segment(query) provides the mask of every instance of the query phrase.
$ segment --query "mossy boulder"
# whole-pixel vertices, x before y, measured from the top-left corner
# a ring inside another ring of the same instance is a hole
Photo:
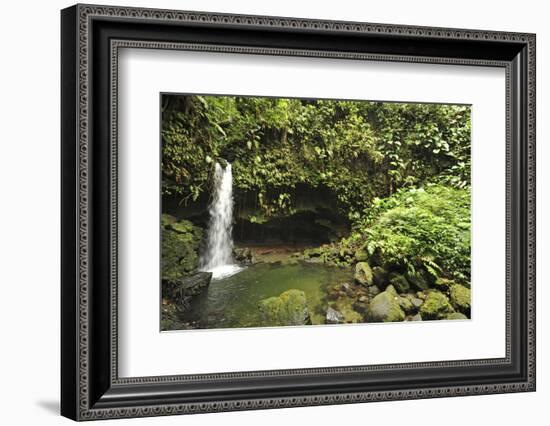
[[[161,277],[163,281],[176,282],[196,271],[199,261],[199,249],[203,235],[202,229],[194,225],[190,221],[184,220],[178,221],[173,217],[169,215],[163,214],[161,218],[162,232],[162,242]]]
[[[408,292],[410,288],[410,285],[406,278],[403,275],[395,273],[391,273],[390,275],[389,273],[389,281],[391,285],[393,285],[397,292],[402,294]]]
[[[449,287],[449,295],[451,303],[456,310],[461,312],[469,316],[471,307],[471,290],[459,284],[455,284]]]
[[[440,292],[435,290],[433,290],[428,293],[426,298],[419,311],[423,319],[443,319],[449,314],[455,312],[447,296]]]
[[[286,291],[278,296],[268,298],[260,301],[258,306],[260,313],[261,322],[263,326],[280,326],[303,325],[311,323],[310,317],[307,305],[306,295],[302,290],[292,289]]]
[[[371,300],[369,307],[368,317],[371,322],[390,322],[403,321],[405,318],[405,314],[400,305],[399,301],[399,297],[393,286],[389,285],[384,292],[380,293]]]
[[[450,320],[465,320],[469,318],[465,315],[459,312],[453,312],[455,313],[451,313],[445,316],[445,319]]]
[[[372,270],[370,266],[367,262],[358,262],[355,267],[355,272],[354,277],[356,281],[360,284],[365,286],[369,286],[373,284],[373,274]]]

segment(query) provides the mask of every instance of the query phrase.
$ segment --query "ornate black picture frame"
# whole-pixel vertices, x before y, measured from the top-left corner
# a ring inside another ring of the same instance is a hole
[[[529,391],[535,391],[535,34],[344,22],[86,5],[76,5],[61,11],[62,97],[62,264],[61,303],[62,337],[61,414],[75,420],[85,420],[377,401]],[[339,58],[463,65],[487,65],[506,69],[507,142],[506,189],[506,352],[505,358],[404,364],[394,364],[177,376],[119,378],[117,363],[117,100],[117,54],[120,47],[189,50]]]

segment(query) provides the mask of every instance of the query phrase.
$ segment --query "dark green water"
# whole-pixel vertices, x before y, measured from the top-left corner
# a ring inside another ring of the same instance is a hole
[[[239,273],[224,279],[212,281],[207,290],[202,294],[194,298],[190,308],[184,315],[184,320],[193,323],[194,328],[220,328],[255,327],[260,325],[258,306],[259,301],[266,298],[279,295],[289,289],[296,289],[304,291],[306,295],[308,307],[313,324],[324,324],[324,314],[326,307],[326,293],[328,285],[346,282],[351,282],[352,274],[350,270],[326,266],[322,264],[299,263],[295,265],[267,264],[259,264],[248,267]]]

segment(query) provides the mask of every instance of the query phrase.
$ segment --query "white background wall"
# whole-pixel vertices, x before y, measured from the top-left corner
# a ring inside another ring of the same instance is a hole
[[[0,64],[0,254],[0,423],[7,425],[30,424],[69,424],[68,420],[58,416],[59,392],[59,203],[59,79],[59,10],[72,2],[57,0],[44,1],[12,1],[2,5]],[[550,276],[546,263],[550,257],[548,224],[550,171],[544,162],[550,157],[547,141],[550,129],[545,119],[550,113],[548,82],[550,75],[550,34],[544,0],[504,1],[463,0],[452,2],[417,0],[388,0],[380,2],[309,0],[272,0],[268,1],[238,0],[154,0],[106,1],[102,4],[111,4],[182,9],[420,25],[533,32],[537,33],[538,181],[538,389],[536,393],[379,403],[147,419],[119,420],[119,424],[257,425],[308,424],[324,425],[357,422],[363,424],[469,425],[489,421],[500,426],[523,424],[546,424],[548,415],[545,406],[550,402],[550,376],[548,343],[550,339],[550,316],[544,304],[550,292],[545,286]]]

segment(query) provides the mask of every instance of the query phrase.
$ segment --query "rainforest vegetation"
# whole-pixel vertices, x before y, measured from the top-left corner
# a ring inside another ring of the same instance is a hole
[[[196,96],[164,95],[162,99],[162,236],[163,329],[202,326],[187,318],[194,305],[204,306],[209,279],[200,280],[200,257],[208,224],[215,164],[232,166],[234,257],[239,264],[332,268],[350,276],[335,276],[331,270],[323,274],[323,283],[314,303],[307,301],[313,297],[295,286],[278,287],[279,294],[250,302],[259,313],[258,318],[234,322],[233,326],[282,325],[433,319],[464,319],[470,316],[470,170],[471,126],[469,106],[456,105],[224,96]],[[203,283],[195,287],[181,284],[186,278]],[[288,309],[294,312],[292,321],[288,319]]]

